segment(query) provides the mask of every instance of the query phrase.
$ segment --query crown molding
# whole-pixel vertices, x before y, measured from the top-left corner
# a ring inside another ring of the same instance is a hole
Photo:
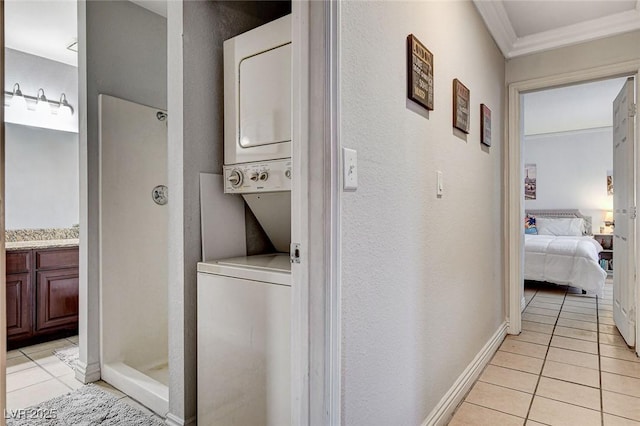
[[[472,0],[476,8],[480,14],[498,46],[501,50],[504,56],[507,57],[517,39],[517,37],[502,1]]]
[[[497,44],[506,58],[510,58],[576,44],[584,42],[608,37],[640,29],[640,0],[636,1],[636,9],[560,28],[522,37],[517,37],[506,12],[502,1],[473,0],[476,7]]]

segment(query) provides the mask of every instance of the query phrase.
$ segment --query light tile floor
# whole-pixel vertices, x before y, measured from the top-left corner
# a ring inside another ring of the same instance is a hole
[[[522,331],[520,335],[507,337],[457,410],[449,425],[559,425],[578,426],[601,425],[640,425],[640,359],[629,349],[613,324],[612,309],[612,286],[609,279],[605,288],[605,298],[597,300],[594,296],[583,295],[575,288],[540,284],[525,287],[526,308],[523,314]]]
[[[62,349],[78,345],[78,337],[74,336],[69,338],[56,340],[7,352],[7,409],[18,409],[33,406],[55,397],[65,394],[84,385],[75,378],[75,373],[73,369],[58,359],[53,352],[57,349]],[[153,414],[150,410],[113,387],[104,381],[94,383],[124,402],[148,414]]]

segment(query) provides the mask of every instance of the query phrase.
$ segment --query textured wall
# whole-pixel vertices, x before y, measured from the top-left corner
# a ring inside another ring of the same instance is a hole
[[[593,231],[598,232],[606,210],[612,209],[613,196],[607,196],[606,179],[607,171],[613,170],[612,127],[596,129],[524,137],[524,163],[534,163],[537,167],[537,199],[525,201],[525,209],[579,209],[586,215],[592,216]]]
[[[343,425],[416,425],[421,423],[504,321],[502,230],[502,140],[504,85],[504,60],[471,2],[343,2],[341,21],[341,145],[358,150],[359,186],[356,192],[342,192],[342,297]],[[417,36],[434,55],[435,83],[435,110],[428,114],[406,100],[406,36],[411,33]],[[465,138],[457,137],[452,128],[452,79],[459,78],[471,91],[471,133]],[[479,144],[479,103],[486,103],[493,111],[493,146],[487,150]],[[440,200],[436,196],[436,170],[443,171],[445,194]]]

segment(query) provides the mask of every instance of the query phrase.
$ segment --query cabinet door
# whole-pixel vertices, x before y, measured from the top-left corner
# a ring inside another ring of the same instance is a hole
[[[68,268],[55,270],[37,272],[36,293],[36,331],[41,331],[60,328],[73,328],[77,326],[78,318],[78,289],[79,279],[78,268]]]
[[[30,273],[8,274],[6,280],[6,301],[7,323],[7,338],[22,337],[27,337],[31,335],[31,319],[30,286]]]

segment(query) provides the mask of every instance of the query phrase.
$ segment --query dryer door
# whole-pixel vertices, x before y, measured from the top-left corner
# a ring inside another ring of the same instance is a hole
[[[280,144],[291,141],[291,43],[243,59],[239,65],[239,102],[240,150],[266,145]],[[290,150],[288,142],[285,151],[279,156],[278,151],[283,148],[274,146],[270,153],[273,158],[282,158],[290,156]]]

